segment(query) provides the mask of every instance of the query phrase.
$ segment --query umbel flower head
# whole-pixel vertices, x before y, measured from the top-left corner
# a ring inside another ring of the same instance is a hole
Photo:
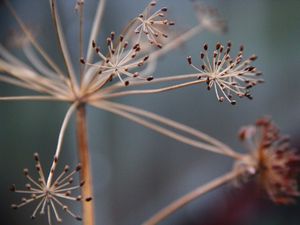
[[[141,77],[138,72],[132,72],[132,70],[135,70],[143,66],[145,62],[149,59],[148,55],[144,56],[141,60],[141,58],[136,59],[137,55],[141,50],[140,44],[136,44],[129,48],[129,42],[124,40],[124,38],[121,34],[118,39],[116,44],[114,44],[115,38],[115,32],[111,32],[111,36],[107,38],[108,56],[106,56],[100,51],[100,47],[97,46],[95,41],[93,41],[92,46],[95,51],[99,56],[101,62],[98,64],[92,64],[86,63],[84,59],[81,59],[81,63],[96,67],[99,75],[94,78],[96,79],[89,81],[95,84],[95,83],[102,82],[108,78],[112,79],[117,76],[124,85],[130,85],[128,80],[124,81],[123,76],[130,78],[136,78],[150,81],[154,78],[152,76],[146,77]]]
[[[165,13],[167,12],[167,8],[165,7],[159,9],[152,14],[153,8],[156,6],[157,2],[155,1],[151,1],[142,14],[141,14],[136,18],[138,24],[134,31],[135,33],[139,35],[138,38],[138,42],[140,42],[143,33],[146,37],[150,43],[155,45],[160,48],[162,48],[162,43],[160,43],[159,39],[163,37],[164,38],[168,38],[168,34],[164,32],[165,27],[175,25],[175,23],[165,18]]]
[[[289,138],[280,134],[279,130],[269,118],[262,118],[256,122],[256,124],[242,128],[239,135],[241,140],[246,143],[251,152],[249,160],[256,169],[256,173],[260,184],[265,190],[271,199],[273,201],[278,204],[289,204],[294,202],[295,197],[300,196],[297,185],[297,177],[299,176],[300,168],[300,155],[295,149],[291,148]]]
[[[214,89],[218,100],[222,103],[225,99],[234,105],[236,102],[233,98],[233,93],[239,97],[246,97],[252,100],[252,96],[250,94],[249,89],[253,87],[257,84],[264,81],[256,77],[262,74],[255,67],[251,65],[257,58],[257,56],[253,55],[247,59],[243,59],[243,53],[245,47],[241,46],[239,52],[236,57],[232,58],[230,54],[232,45],[230,41],[225,48],[221,43],[217,43],[211,57],[209,56],[208,51],[208,45],[204,43],[203,50],[200,54],[200,60],[202,61],[202,65],[198,67],[193,64],[191,55],[187,58],[188,62],[193,68],[199,72],[199,79],[205,79],[207,84],[207,89],[209,90]]]
[[[52,214],[53,212],[57,221],[61,222],[62,220],[59,215],[58,208],[60,208],[67,213],[73,217],[78,220],[82,220],[81,217],[72,212],[69,208],[64,202],[66,200],[72,201],[76,201],[80,202],[83,198],[80,196],[72,196],[72,192],[77,189],[79,189],[84,185],[84,181],[81,181],[79,185],[72,186],[74,180],[73,176],[82,169],[80,163],[73,171],[69,172],[69,166],[65,166],[62,172],[53,182],[49,183],[46,181],[42,166],[39,159],[39,155],[35,152],[34,157],[36,164],[35,166],[39,176],[37,180],[36,180],[29,174],[29,170],[25,168],[24,170],[24,174],[27,179],[29,183],[25,184],[26,190],[18,190],[15,185],[12,185],[10,189],[13,192],[28,195],[28,197],[23,197],[21,203],[17,204],[13,204],[10,206],[14,209],[18,209],[29,204],[34,202],[38,202],[31,216],[32,220],[36,218],[37,214],[47,214],[49,224],[52,225]],[[92,198],[86,198],[85,201],[90,201]],[[55,173],[51,169],[51,173]]]

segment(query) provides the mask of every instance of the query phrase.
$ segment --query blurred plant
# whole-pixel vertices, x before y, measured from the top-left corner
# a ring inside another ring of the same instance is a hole
[[[235,59],[230,56],[231,43],[228,43],[226,49],[218,42],[211,58],[207,53],[208,45],[204,44],[204,52],[199,55],[204,65],[197,67],[192,62],[192,58],[188,56],[188,63],[198,72],[191,74],[173,75],[154,79],[153,74],[159,58],[204,30],[223,32],[226,24],[215,11],[202,6],[196,6],[199,21],[198,25],[179,35],[169,34],[169,28],[175,24],[166,18],[167,8],[163,7],[152,13],[157,1],[151,1],[144,11],[130,22],[118,36],[112,31],[106,42],[108,51],[104,51],[96,44],[107,0],[101,0],[98,5],[90,35],[86,53],[84,57],[84,0],[77,0],[75,8],[79,16],[79,42],[78,46],[80,55],[78,62],[81,69],[76,73],[71,62],[69,52],[57,8],[57,0],[50,0],[51,13],[58,40],[58,44],[64,60],[65,70],[60,68],[36,40],[21,18],[17,14],[9,1],[5,0],[6,5],[12,13],[26,37],[26,41],[21,43],[26,57],[31,62],[27,65],[10,53],[4,46],[0,45],[0,77],[0,81],[31,90],[40,94],[31,96],[18,96],[0,97],[1,101],[61,101],[70,104],[60,131],[57,146],[51,168],[47,180],[38,168],[40,175],[40,183],[31,178],[26,170],[25,175],[35,188],[27,185],[28,191],[19,191],[13,186],[11,190],[17,192],[32,195],[30,199],[24,199],[24,203],[12,207],[18,208],[36,200],[40,200],[33,214],[33,219],[38,212],[43,213],[47,206],[49,224],[51,224],[51,210],[53,211],[57,221],[61,221],[54,203],[56,203],[75,218],[80,218],[71,212],[68,207],[60,203],[58,197],[74,200],[88,200],[83,202],[83,224],[88,225],[94,225],[94,208],[90,198],[93,194],[90,159],[87,140],[86,113],[86,105],[110,112],[126,118],[176,140],[192,146],[230,157],[239,162],[235,169],[224,176],[215,180],[171,205],[144,224],[156,224],[180,207],[197,197],[229,181],[245,176],[259,174],[266,165],[264,159],[270,156],[273,150],[266,150],[263,159],[252,155],[243,155],[238,153],[225,144],[202,132],[169,119],[135,107],[114,102],[113,99],[126,96],[160,93],[194,85],[207,84],[208,89],[214,88],[217,97],[220,102],[225,98],[232,104],[237,103],[232,98],[232,94],[251,99],[249,88],[263,81],[255,77],[261,74],[251,63],[257,59],[254,55],[243,61],[243,46]],[[65,132],[71,117],[76,112],[77,137],[81,167],[81,179],[86,184],[73,187],[69,187],[70,182],[62,183],[61,179],[67,179],[74,174],[64,176],[66,168],[56,181],[52,182],[61,151]],[[263,175],[264,184],[271,196],[277,199],[290,200],[290,198],[281,198],[285,193],[289,196],[296,193],[295,188],[290,191],[271,188],[273,184],[270,180],[274,176]],[[284,184],[284,188],[290,188],[293,184],[294,176],[281,176],[277,175],[276,179],[288,178],[290,182]],[[82,198],[70,197],[71,191],[78,188],[82,188]],[[282,157],[289,157],[299,161],[295,154],[287,153]],[[280,166],[288,166],[289,159],[282,159]],[[140,89],[136,87],[151,85],[155,87]],[[156,88],[156,84],[164,85]],[[99,58],[94,60],[95,54]],[[41,167],[37,159],[37,164]]]
[[[250,180],[256,178],[261,187],[262,187],[269,196],[271,200],[277,204],[289,204],[294,202],[296,197],[300,196],[297,184],[297,180],[300,170],[300,156],[296,149],[291,148],[289,139],[285,136],[280,134],[278,129],[269,118],[264,118],[257,120],[256,124],[242,128],[239,134],[240,139],[245,142],[250,151],[244,155],[240,155],[231,171],[224,175],[198,188],[178,199],[163,209],[143,224],[144,225],[152,225],[157,224],[180,208],[199,197],[227,183],[232,182],[238,184],[243,184]]]

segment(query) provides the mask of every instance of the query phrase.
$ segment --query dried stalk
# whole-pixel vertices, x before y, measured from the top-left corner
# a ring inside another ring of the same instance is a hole
[[[222,142],[198,130],[192,128],[180,123],[159,115],[148,111],[131,106],[118,103],[103,101],[103,103],[110,105],[113,107],[122,111],[126,111],[126,112],[134,114],[138,116],[141,116],[147,119],[149,119],[167,126],[195,137],[202,141],[207,142],[207,143],[220,148],[222,151],[227,153],[237,159],[239,159],[243,156],[237,153],[232,149],[228,146]]]
[[[89,197],[94,195],[93,194],[92,181],[92,176],[88,145],[87,129],[86,118],[86,114],[85,105],[80,105],[77,109],[76,119],[77,129],[77,137],[79,154],[79,158],[82,165],[81,176],[81,178],[85,181],[85,185],[82,188],[82,195],[84,200]],[[83,201],[83,224],[86,225],[93,225],[95,224],[94,219],[94,207],[92,202],[88,201]]]
[[[239,160],[240,156],[239,154],[225,151],[221,148],[217,146],[210,144],[205,143],[205,142],[190,138],[156,124],[136,115],[120,109],[119,108],[114,106],[108,102],[95,102],[89,104],[97,108],[102,109],[120,116],[130,120],[141,125],[157,132],[178,141],[194,147],[206,150],[212,152],[225,155]]]
[[[97,40],[98,35],[100,28],[103,16],[104,11],[106,4],[106,0],[101,0],[98,4],[98,5],[92,28],[90,37],[89,42],[87,56],[87,60],[85,60],[89,63],[91,63],[93,59],[93,53],[92,44],[93,40]]]
[[[155,225],[161,222],[173,213],[184,206],[190,202],[211,191],[235,179],[239,176],[240,176],[243,171],[241,170],[234,170],[230,172],[218,178],[217,178],[210,182],[204,185],[199,187],[191,192],[185,195],[172,203],[160,211],[148,220],[142,224],[145,225]]]
[[[50,0],[50,5],[52,17],[58,40],[58,43],[64,59],[64,62],[66,66],[68,72],[68,76],[72,82],[71,83],[72,90],[75,91],[78,89],[78,83],[77,85],[76,75],[74,70],[73,65],[70,58],[70,54],[68,49],[64,35],[62,26],[60,20],[60,18],[57,12],[56,0]]]

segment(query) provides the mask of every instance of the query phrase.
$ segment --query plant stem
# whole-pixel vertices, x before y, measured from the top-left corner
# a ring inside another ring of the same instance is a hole
[[[173,202],[153,216],[150,219],[143,223],[143,225],[155,225],[161,222],[177,210],[181,208],[190,202],[203,195],[215,189],[220,186],[225,184],[240,176],[243,171],[239,170],[234,170],[230,172],[218,178],[217,178],[210,182],[204,185],[199,187],[191,192],[185,195],[177,200]]]
[[[82,188],[82,195],[84,200],[83,203],[83,224],[86,225],[94,225],[94,208],[93,203],[89,201],[85,201],[86,198],[89,197],[93,196],[92,179],[91,167],[89,153],[88,144],[87,131],[86,116],[86,112],[85,105],[79,105],[77,109],[77,117],[76,121],[77,127],[77,137],[79,152],[79,158],[82,165],[81,174],[81,179],[85,181],[85,183]]]

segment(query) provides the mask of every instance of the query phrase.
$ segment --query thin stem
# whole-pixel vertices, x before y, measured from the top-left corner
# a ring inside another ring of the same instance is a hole
[[[102,17],[103,19],[104,9],[106,4],[106,0],[100,0],[94,20],[94,21],[88,44],[87,60],[86,58],[87,63],[91,63],[93,59],[93,53],[92,42],[95,41],[96,41],[99,30],[101,25]]]
[[[77,136],[79,151],[79,158],[82,165],[81,174],[81,179],[85,181],[85,185],[82,188],[82,196],[85,198],[92,196],[93,196],[92,180],[92,176],[90,159],[88,145],[87,130],[85,105],[79,105],[77,109],[77,118],[76,122],[77,126]],[[94,207],[92,202],[88,201],[83,201],[83,221],[84,225],[93,225],[95,224],[94,219]]]
[[[14,17],[24,33],[29,40],[36,49],[50,66],[56,71],[59,76],[63,76],[63,73],[44,50],[35,39],[34,37],[21,19],[17,14],[16,12],[9,1],[8,0],[4,0],[5,3]]]
[[[161,126],[157,125],[142,118],[133,114],[121,110],[106,102],[92,102],[91,105],[97,108],[102,109],[115,114],[121,116],[139,124],[143,126],[153,130],[159,133],[174,139],[178,141],[197,148],[220,154],[237,159],[240,159],[239,155],[230,153],[222,150],[221,148],[213,145],[209,144],[193,139],[187,137],[176,132],[170,130]]]
[[[52,71],[46,66],[44,65],[34,51],[34,50],[31,45],[27,44],[28,45],[24,45],[23,48],[22,48],[25,55],[30,62],[35,68],[38,72],[55,80],[59,79],[60,82],[64,82],[65,84],[69,84],[69,80],[66,77],[62,76],[57,76],[57,74]]]
[[[0,43],[0,56],[1,56],[7,61],[17,66],[23,67],[27,69],[29,69],[29,66],[24,63],[16,57],[13,55]]]
[[[68,71],[68,75],[71,81],[71,86],[73,89],[73,91],[76,91],[78,87],[78,86],[75,73],[73,67],[70,57],[69,53],[62,28],[59,16],[57,12],[57,9],[56,0],[49,0],[50,2],[51,11],[53,20],[54,26],[56,29],[56,33],[58,38],[58,42],[61,50],[62,52],[66,67]]]
[[[70,119],[78,104],[76,101],[68,110],[62,124],[58,139],[57,147],[55,153],[54,158],[49,175],[47,181],[47,187],[49,187],[50,188],[53,177],[54,172],[57,165],[57,163],[59,156],[61,152],[63,141],[66,129]]]
[[[161,222],[176,211],[192,201],[209,192],[235,179],[239,176],[241,175],[242,171],[240,171],[234,170],[230,172],[218,178],[217,178],[210,182],[206,184],[201,186],[196,189],[173,202],[153,216],[150,219],[143,223],[143,225],[155,225]]]
[[[83,52],[84,34],[84,1],[76,3],[79,4],[79,30],[79,52],[80,58],[83,58]],[[84,66],[79,61],[80,65],[80,81],[82,80],[83,76],[83,72]]]
[[[24,88],[32,89],[38,91],[42,92],[46,92],[53,95],[58,95],[60,94],[64,96],[68,96],[69,94],[68,90],[64,87],[64,83],[60,83],[56,81],[40,75],[33,71],[29,70],[25,68],[20,68],[3,61],[0,60],[0,64],[1,68],[4,72],[17,79],[17,81],[12,80],[8,77],[6,78],[0,75],[0,79],[4,81],[12,84],[16,84],[17,86],[24,86]],[[18,82],[18,79],[21,83],[25,83],[22,85]]]
[[[68,101],[68,99],[66,99],[50,96],[9,96],[7,97],[0,97],[0,101]]]
[[[197,84],[206,82],[206,80],[198,80],[194,81],[186,82],[185,83],[174,85],[169,86],[161,88],[154,89],[138,90],[132,90],[119,92],[103,95],[101,92],[99,95],[92,98],[93,100],[98,99],[107,99],[111,98],[122,97],[132,95],[151,94],[155,94],[164,92],[181,88],[194,85]]]
[[[40,92],[44,93],[48,91],[44,90],[44,88],[38,87],[36,85],[28,84],[28,83],[18,79],[4,76],[0,75],[0,81],[3,82],[19,87],[26,89],[27,89],[39,92],[42,93]]]
[[[145,110],[130,106],[118,103],[106,102],[104,103],[111,105],[116,108],[148,118],[168,126],[196,137],[213,145],[220,148],[225,152],[232,155],[236,155],[237,159],[243,156],[241,155],[240,155],[233,150],[228,146],[220,141],[200,131],[175,121],[159,115]]]
[[[130,81],[130,85],[131,87],[135,86],[150,85],[158,83],[167,82],[173,82],[183,80],[193,79],[197,79],[200,76],[204,76],[207,74],[201,73],[196,74],[194,73],[192,74],[186,74],[169,76],[156,78],[151,81],[143,81],[134,80]],[[124,88],[124,84],[123,84],[119,82],[106,88],[101,91],[101,93],[109,93],[113,91],[117,90],[121,88]]]
[[[202,31],[203,30],[203,26],[200,24],[197,25],[176,38],[168,42],[168,44],[164,45],[162,49],[156,51],[151,54],[149,60],[151,60],[151,58],[155,58],[156,59],[158,58],[179,46],[181,44],[192,38]]]

